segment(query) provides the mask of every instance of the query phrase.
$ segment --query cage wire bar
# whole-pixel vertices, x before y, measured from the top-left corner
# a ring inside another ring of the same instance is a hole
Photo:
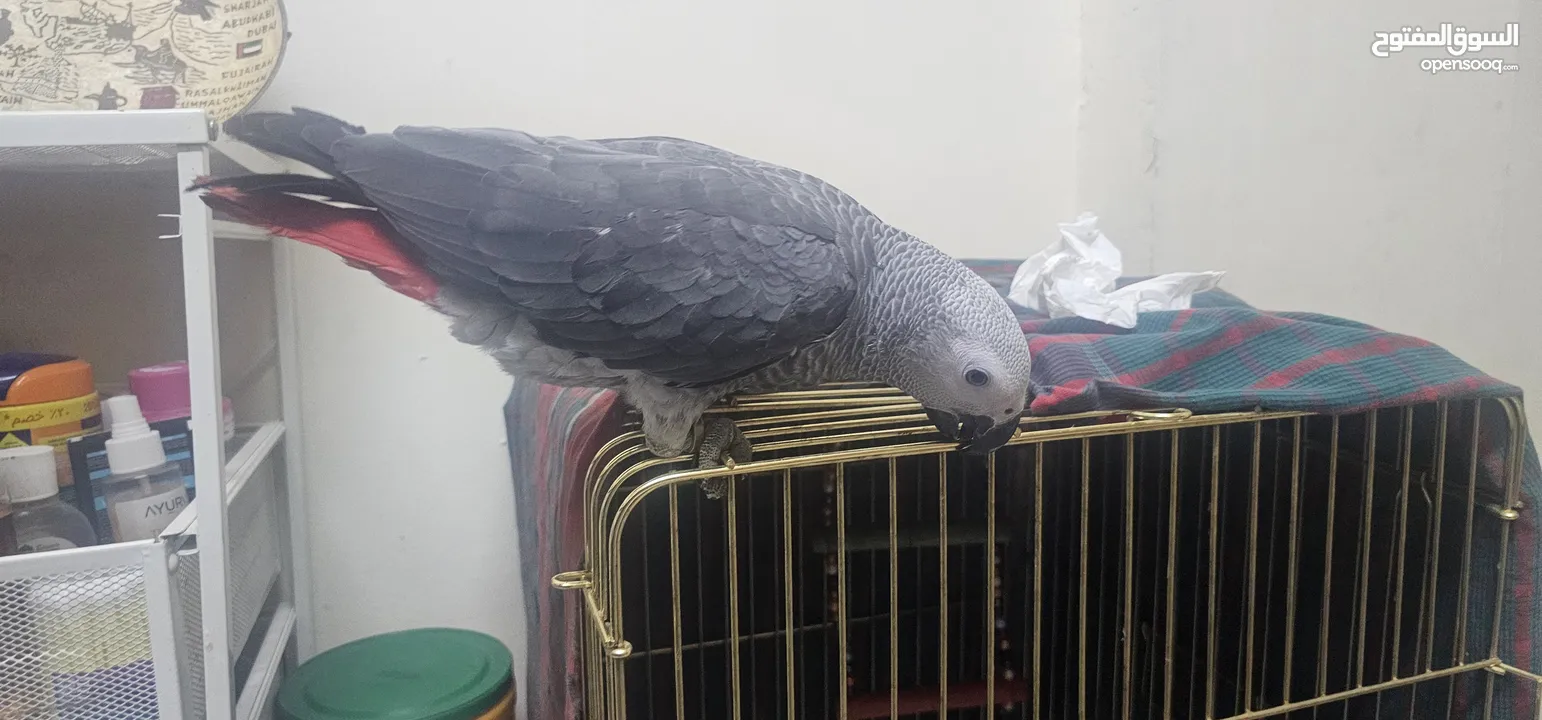
[[[1441,402],[1333,416],[1294,412],[1192,413],[1186,410],[1103,412],[1026,419],[1009,445],[987,457],[964,457],[938,441],[919,404],[893,389],[850,385],[731,399],[710,411],[732,416],[756,448],[755,462],[707,471],[648,454],[636,428],[612,439],[595,456],[584,491],[584,569],[558,574],[551,583],[582,596],[584,700],[589,718],[1101,718],[1492,718],[1498,680],[1542,714],[1542,677],[1500,656],[1511,526],[1520,517],[1525,418],[1518,398]],[[726,498],[711,501],[698,486],[712,477],[728,478]]]

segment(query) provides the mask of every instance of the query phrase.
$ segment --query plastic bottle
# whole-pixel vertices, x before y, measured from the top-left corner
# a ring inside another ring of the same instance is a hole
[[[188,420],[192,414],[191,389],[188,364],[185,360],[135,369],[128,374],[128,393],[137,397],[143,414],[149,423],[156,424],[175,419]],[[222,398],[222,437],[225,442],[232,440],[235,433],[235,422],[232,401],[228,398]]]
[[[189,503],[181,469],[174,463],[168,462],[160,434],[149,427],[139,407],[138,399],[132,395],[122,395],[105,400],[111,422],[111,438],[105,442],[110,474],[101,484],[115,541],[121,542],[156,538]]]
[[[29,446],[0,451],[0,485],[8,491],[11,507],[11,522],[14,529],[18,553],[44,552],[96,545],[97,539],[89,521],[78,509],[63,502],[59,496],[56,454],[52,447],[45,446]]]

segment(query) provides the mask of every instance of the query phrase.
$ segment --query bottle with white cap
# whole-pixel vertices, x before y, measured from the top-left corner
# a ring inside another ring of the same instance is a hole
[[[59,497],[57,462],[55,449],[47,445],[21,447],[0,451],[0,485],[9,494],[17,553],[43,552],[96,545],[97,538],[88,519],[76,508],[63,502]]]
[[[107,399],[103,404],[105,412],[111,418],[110,437],[105,443],[110,475],[100,483],[115,541],[122,542],[156,538],[189,503],[181,469],[174,463],[168,462],[160,434],[149,426],[134,395],[122,395]]]

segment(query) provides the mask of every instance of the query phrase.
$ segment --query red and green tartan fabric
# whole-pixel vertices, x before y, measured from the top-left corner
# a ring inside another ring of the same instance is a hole
[[[1200,295],[1189,310],[1141,313],[1135,328],[1124,329],[1081,318],[1053,319],[1014,305],[1034,357],[1032,414],[1051,415],[1097,410],[1183,407],[1196,412],[1240,411],[1260,407],[1271,410],[1344,413],[1439,400],[1520,397],[1521,389],[1486,375],[1438,346],[1418,338],[1386,332],[1368,325],[1322,314],[1258,311],[1228,293],[1212,292]],[[974,262],[971,266],[1004,293],[1017,263]],[[1121,285],[1141,280],[1127,277]]]
[[[1181,407],[1197,412],[1280,410],[1340,414],[1415,403],[1521,396],[1521,389],[1486,375],[1435,344],[1324,314],[1258,311],[1223,290],[1196,295],[1191,310],[1143,313],[1134,329],[1122,329],[1078,318],[1051,319],[1015,306],[1033,352],[1033,415],[1052,415],[1095,410],[1124,410]],[[521,689],[531,717],[579,719],[584,717],[577,670],[579,604],[577,594],[553,592],[548,581],[554,573],[575,568],[582,553],[580,493],[588,462],[615,426],[616,397],[608,391],[558,389],[517,381],[506,410],[514,475],[529,638],[528,665]],[[1532,668],[1533,649],[1542,639],[1542,625],[1533,621],[1542,610],[1542,596],[1534,591],[1542,579],[1534,512],[1512,523],[1506,622],[1500,637],[1500,656],[1517,667]],[[1534,717],[1536,694],[1514,680],[1496,684],[1493,718]],[[1524,447],[1522,497],[1528,508],[1542,503],[1542,474],[1532,442]],[[974,260],[965,262],[1004,294],[1020,261]],[[1483,681],[1468,682],[1456,701],[1458,718],[1484,711]],[[1475,533],[1474,566],[1498,561],[1498,538]],[[1482,446],[1496,447],[1509,429],[1484,417]],[[1480,460],[1492,478],[1506,460],[1496,453]],[[1494,608],[1474,608],[1475,620],[1491,621]],[[1473,593],[1495,593],[1474,575]]]

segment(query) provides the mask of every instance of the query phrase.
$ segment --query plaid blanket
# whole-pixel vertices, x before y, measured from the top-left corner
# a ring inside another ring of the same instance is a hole
[[[1434,344],[1347,320],[1318,314],[1260,311],[1222,290],[1196,295],[1190,310],[1146,313],[1128,330],[1078,318],[1051,319],[1014,305],[1034,355],[1032,414],[1050,415],[1091,410],[1184,407],[1199,413],[1256,409],[1346,413],[1413,403],[1521,396],[1519,388],[1487,376]],[[527,667],[520,691],[531,717],[579,720],[583,715],[577,665],[579,596],[551,590],[551,575],[580,566],[582,481],[590,457],[616,429],[616,397],[610,392],[552,388],[517,381],[506,408],[512,466],[514,470],[529,641]],[[1516,666],[1533,669],[1533,649],[1542,641],[1542,627],[1532,621],[1542,609],[1535,514],[1528,512],[1513,524],[1507,623],[1501,631],[1501,656]],[[1496,683],[1494,718],[1532,717],[1535,694],[1517,679]],[[1532,508],[1542,501],[1542,471],[1529,438],[1524,451],[1523,501]],[[965,261],[1004,295],[1019,261]],[[1457,716],[1483,711],[1482,681],[1458,685]],[[1497,538],[1475,533],[1474,567],[1497,561]],[[1483,417],[1483,446],[1500,447],[1506,420]],[[1506,459],[1495,452],[1482,457],[1485,477],[1496,480]],[[1475,576],[1472,591],[1494,593]]]

